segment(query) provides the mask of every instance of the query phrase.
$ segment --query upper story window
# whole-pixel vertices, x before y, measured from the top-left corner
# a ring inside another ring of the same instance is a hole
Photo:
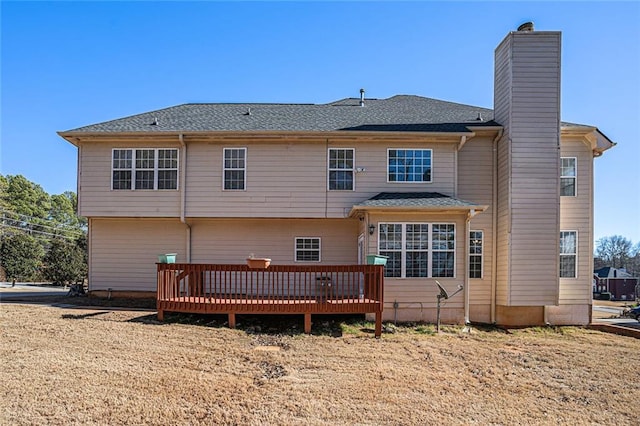
[[[561,157],[560,185],[560,196],[576,196],[576,178],[577,174],[576,157]]]
[[[224,158],[223,171],[223,186],[224,190],[246,190],[245,180],[246,182],[246,148],[224,148],[223,153]]]
[[[142,149],[112,149],[112,190],[176,190],[178,185],[178,149],[167,149],[146,148]]]
[[[560,257],[559,261],[560,265],[559,270],[559,276],[562,278],[577,278],[577,270],[576,266],[577,260],[577,231],[560,231]]]
[[[378,250],[380,254],[388,257],[387,264],[385,268],[385,276],[406,278],[413,277],[455,277],[455,224],[405,223],[380,223],[379,228]]]
[[[388,169],[387,178],[388,182],[420,183],[421,182],[432,182],[432,149],[388,149]]]
[[[354,156],[355,150],[351,148],[330,148],[328,154],[328,190],[354,190]]]
[[[320,262],[320,238],[316,237],[296,237],[295,240],[295,262]]]
[[[483,267],[483,231],[470,231],[469,238],[469,278],[482,278]]]

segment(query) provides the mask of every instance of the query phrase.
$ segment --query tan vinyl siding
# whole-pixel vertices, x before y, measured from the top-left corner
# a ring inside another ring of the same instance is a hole
[[[509,138],[505,128],[505,133],[497,145],[498,155],[497,176],[498,193],[497,202],[497,233],[496,242],[497,246],[496,291],[496,304],[509,305],[509,253],[510,207],[509,203],[510,151]],[[511,76],[511,50],[512,38],[507,36],[495,50],[494,91],[494,116],[497,122],[504,125],[509,122],[510,114],[510,97],[512,85]]]
[[[509,156],[509,145],[506,134],[498,143],[498,168],[497,173],[498,177],[497,182],[498,187],[497,208],[497,240],[496,238],[497,251],[496,255],[497,271],[496,304],[507,305],[510,303],[509,287],[510,259],[510,214],[509,171],[510,167]]]
[[[510,111],[510,97],[512,85],[511,76],[512,78],[511,61],[511,52],[512,38],[507,36],[495,50],[494,59],[494,116],[497,122],[501,124],[508,122]]]
[[[186,217],[205,217],[342,218],[348,214],[352,206],[382,191],[434,191],[454,195],[455,148],[453,143],[387,141],[383,142],[370,140],[358,141],[328,140],[298,140],[287,143],[263,140],[224,142],[188,141]],[[409,148],[432,149],[433,182],[412,184],[387,183],[387,148]],[[365,168],[365,172],[355,173],[354,191],[327,191],[327,149],[342,148],[355,148],[355,166]],[[247,168],[246,191],[222,191],[222,153],[224,147],[247,147]]]
[[[553,32],[515,32],[506,37],[510,40],[499,47],[496,53],[496,106],[496,120],[505,126],[505,137],[500,154],[499,176],[508,175],[508,182],[501,181],[499,193],[502,201],[508,199],[508,218],[500,217],[499,232],[501,243],[508,239],[508,272],[500,265],[499,303],[515,306],[537,306],[558,303],[559,176],[560,66],[560,34]],[[510,66],[502,66],[499,61],[510,58]],[[504,154],[508,150],[508,162],[504,161]]]
[[[577,278],[560,278],[560,304],[591,303],[592,293],[592,258],[593,236],[591,221],[593,210],[592,202],[593,182],[593,156],[590,148],[585,142],[578,140],[563,140],[561,146],[561,157],[575,157],[577,174],[576,185],[576,197],[560,196],[560,230],[577,231]]]
[[[185,154],[178,142],[125,140],[91,141],[83,143],[80,150],[79,188],[80,214],[89,217],[181,217],[182,191],[186,191],[184,216],[195,217],[342,218],[347,216],[352,206],[383,191],[432,191],[455,195],[455,138],[445,141],[425,138],[424,141],[393,139],[382,141],[365,138],[343,140],[339,138],[320,139],[302,138],[289,141],[256,138],[247,140],[239,139],[224,141],[187,137],[186,171],[182,170],[184,163],[180,158],[178,190],[111,190],[112,168],[112,148],[178,148],[180,157]],[[388,148],[432,149],[432,183],[387,183],[387,152]],[[355,166],[366,170],[354,174],[354,191],[328,191],[327,148],[355,148]],[[246,190],[223,190],[223,148],[246,148]]]
[[[139,142],[84,143],[79,151],[79,180],[78,184],[79,200],[79,214],[86,217],[105,216],[130,217],[180,217],[180,177],[178,181],[179,190],[111,190],[112,174],[112,148],[179,148],[179,145],[150,140],[143,143]]]
[[[493,234],[492,225],[493,167],[493,142],[489,137],[482,139],[473,139],[465,144],[458,154],[458,189],[457,193],[459,198],[479,204],[490,206],[487,210],[476,216],[470,221],[470,229],[483,231],[483,252],[482,279],[469,279],[470,300],[471,304],[489,305],[491,300],[492,258],[492,242]],[[471,320],[474,321],[474,313],[480,314],[480,310],[471,312]]]
[[[272,259],[273,264],[316,264],[319,262],[295,262],[294,245],[295,237],[319,237],[321,241],[321,264],[357,264],[357,256],[358,220],[353,219],[306,220],[300,219],[195,219],[190,221],[192,233],[192,263],[237,264],[245,263],[245,259],[252,254],[256,257],[266,257]]]
[[[91,291],[111,289],[115,291],[156,291],[156,269],[157,255],[165,253],[178,253],[177,262],[184,262],[186,250],[186,227],[176,219],[128,219],[124,218],[112,219],[92,218],[90,222],[90,238],[91,250],[89,280],[89,287]]]

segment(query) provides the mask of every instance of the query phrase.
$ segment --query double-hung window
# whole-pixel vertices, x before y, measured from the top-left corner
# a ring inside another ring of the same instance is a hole
[[[296,237],[295,240],[295,262],[320,262],[320,238],[316,237]]]
[[[455,277],[455,224],[407,223],[380,223],[379,228],[379,243],[378,248],[379,254],[389,257],[385,269],[385,276],[390,277],[410,278],[415,277]]]
[[[470,231],[469,238],[469,278],[482,278],[483,268],[483,231]]]
[[[388,166],[387,175],[388,182],[417,183],[432,182],[432,149],[388,149],[387,162]]]
[[[114,149],[112,152],[112,190],[132,190],[132,183],[133,170],[132,155],[134,150],[130,149]]]
[[[424,277],[428,276],[429,237],[429,224],[405,224],[405,250],[406,254],[405,277]]]
[[[178,149],[167,149],[146,148],[142,149],[112,149],[112,190],[173,190],[178,188]]]
[[[224,148],[223,153],[224,158],[223,171],[223,186],[224,190],[245,190],[246,172],[246,148]]]
[[[155,175],[155,165],[156,167],[155,158],[156,158],[154,149],[137,149],[135,152],[135,189],[154,189],[156,180]]]
[[[576,157],[562,157],[561,160],[560,183],[560,196],[576,196],[576,179],[577,175],[576,164]]]
[[[157,189],[177,189],[178,171],[178,149],[157,149],[157,156],[158,171],[157,178]]]
[[[577,231],[560,231],[560,257],[559,261],[560,265],[559,270],[559,276],[562,278],[577,278],[577,272],[576,264],[577,260]]]
[[[355,150],[351,148],[330,148],[328,154],[328,190],[354,190],[354,154]]]

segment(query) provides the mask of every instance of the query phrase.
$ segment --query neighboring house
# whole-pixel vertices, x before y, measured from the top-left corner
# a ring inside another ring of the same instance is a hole
[[[603,267],[594,271],[594,290],[593,288],[594,297],[602,293],[610,293],[613,300],[626,300],[635,301],[638,296],[638,289],[639,279],[628,273],[625,269],[621,269],[610,267]]]
[[[442,306],[442,321],[494,323],[507,325],[584,324],[590,322],[593,261],[593,159],[614,145],[596,126],[560,122],[560,33],[525,29],[509,33],[495,51],[494,110],[403,94],[386,99],[350,98],[324,104],[186,104],[58,133],[78,148],[79,214],[89,219],[89,286],[95,294],[156,291],[156,254],[177,251],[179,263],[242,264],[250,253],[271,258],[274,265],[342,265],[363,263],[367,253],[389,256],[385,269],[384,318],[402,321],[435,321],[437,281],[452,292],[461,285],[465,290]]]

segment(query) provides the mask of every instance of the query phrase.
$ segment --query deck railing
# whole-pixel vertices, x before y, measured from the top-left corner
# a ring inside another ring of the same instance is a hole
[[[384,280],[383,267],[378,265],[272,265],[265,269],[252,269],[245,265],[183,264],[157,264],[158,286],[157,292],[158,316],[162,320],[164,311],[202,313],[223,313],[229,315],[229,326],[235,327],[235,314],[287,314],[305,314],[305,331],[310,332],[311,314],[370,313],[376,313],[376,336],[381,328],[381,318]]]

